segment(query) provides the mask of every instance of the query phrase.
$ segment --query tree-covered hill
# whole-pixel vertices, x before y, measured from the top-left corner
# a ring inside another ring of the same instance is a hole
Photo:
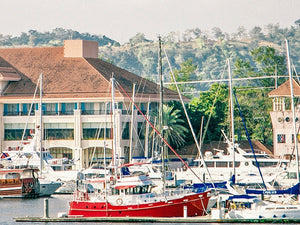
[[[280,28],[278,24],[269,24],[263,29],[259,27],[255,27],[249,31],[240,26],[235,33],[231,34],[225,33],[219,28],[213,28],[210,33],[202,31],[198,28],[186,30],[184,33],[172,32],[162,37],[164,47],[173,70],[174,69],[180,69],[181,64],[190,59],[198,67],[191,76],[191,80],[204,80],[221,79],[224,74],[224,67],[226,63],[226,59],[229,57],[233,65],[239,59],[246,61],[251,61],[250,51],[260,46],[269,46],[275,49],[278,54],[285,55],[285,39],[289,40],[290,46],[290,53],[292,61],[296,69],[300,67],[300,20],[296,20],[294,26],[287,28]],[[97,34],[82,33],[69,29],[57,28],[47,32],[39,32],[35,30],[31,30],[26,33],[24,32],[19,36],[0,35],[0,47],[29,46],[62,46],[65,39],[76,39],[93,40],[99,42],[99,57],[131,72],[155,81],[157,80],[158,56],[158,40],[147,40],[144,34],[138,33],[130,39],[128,43],[122,44],[103,35]],[[170,72],[165,55],[163,61],[163,68],[166,81],[170,81]],[[210,85],[203,83],[194,86],[194,90],[207,90]]]
[[[108,45],[121,45],[116,41],[112,40],[104,35],[97,35],[86,33],[82,33],[68,29],[68,30],[61,28],[56,28],[49,32],[39,32],[35,30],[30,30],[27,32],[22,32],[20,36],[16,36],[14,37],[10,35],[4,35],[0,34],[0,46],[4,47],[25,46],[33,47],[38,46],[62,46],[64,40],[73,39],[80,39],[97,41],[99,44],[99,46]]]
[[[250,52],[260,46],[268,46],[274,48],[279,55],[286,56],[285,38],[289,41],[291,58],[296,70],[300,70],[300,26],[294,26],[290,28],[281,29],[276,25],[269,25],[266,29],[266,33],[257,27],[252,30],[247,34],[246,33],[232,34],[231,36],[223,34],[219,29],[211,38],[197,30],[190,30],[190,35],[184,35],[190,38],[181,39],[167,36],[163,38],[163,45],[166,50],[168,58],[173,69],[180,69],[180,65],[187,60],[192,59],[192,63],[198,66],[191,78],[193,80],[210,80],[223,78],[228,76],[224,72],[226,61],[229,57],[233,65],[239,58],[252,64]],[[119,46],[114,46],[108,45],[100,47],[100,57],[132,72],[155,81],[157,80],[158,46],[157,40],[151,41],[144,39],[142,34],[137,34],[137,36],[131,39],[129,43]],[[163,59],[163,69],[166,76],[166,81],[170,81],[170,69],[168,66],[165,56]],[[195,90],[207,90],[209,85],[204,83],[195,85]]]

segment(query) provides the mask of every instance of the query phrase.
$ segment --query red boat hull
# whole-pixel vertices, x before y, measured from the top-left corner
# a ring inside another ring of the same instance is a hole
[[[133,205],[118,206],[103,202],[79,201],[74,200],[70,202],[69,216],[96,217],[184,217],[184,208],[186,205],[187,212],[187,216],[202,216],[206,214],[206,209],[208,204],[209,198],[209,192],[204,192],[202,193],[197,193],[176,199],[167,201],[163,201],[143,204]]]

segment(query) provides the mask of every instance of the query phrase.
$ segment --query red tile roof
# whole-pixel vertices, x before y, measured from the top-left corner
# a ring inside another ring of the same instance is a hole
[[[133,83],[136,83],[137,87],[136,96],[148,98],[159,98],[159,86],[152,82],[102,60],[93,58],[84,58],[80,57],[74,58],[64,58],[64,47],[45,47],[41,48],[20,48],[0,49],[0,67],[5,67],[9,66],[15,70],[22,79],[16,82],[12,82],[2,96],[0,96],[0,100],[4,98],[21,98],[32,97],[38,80],[41,73],[43,74],[43,98],[105,98],[109,96],[110,88],[110,78],[113,73],[115,79],[125,90],[131,97]],[[164,89],[164,95],[165,99],[178,99],[178,94],[168,89]],[[124,94],[117,90],[116,93],[116,98],[127,98]]]
[[[282,84],[276,89],[275,89],[268,93],[268,96],[271,97],[289,97],[291,96],[290,81],[291,80],[288,80]],[[292,82],[293,84],[293,88],[294,96],[296,97],[300,97],[300,87],[298,83],[293,78]]]

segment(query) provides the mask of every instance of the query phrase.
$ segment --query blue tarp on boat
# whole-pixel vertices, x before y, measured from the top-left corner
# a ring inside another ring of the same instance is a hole
[[[258,190],[250,189],[246,189],[246,193],[249,194],[255,194],[272,195],[289,194],[294,195],[299,195],[300,191],[299,192],[300,185],[298,182],[297,184],[290,188],[283,190]]]

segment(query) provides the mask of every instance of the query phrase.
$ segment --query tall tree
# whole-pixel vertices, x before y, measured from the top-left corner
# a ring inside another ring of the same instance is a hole
[[[197,66],[193,64],[192,60],[194,59],[190,58],[188,60],[180,64],[181,69],[179,70],[176,69],[174,70],[173,71],[176,82],[184,82],[189,81],[191,80],[191,76],[195,71],[197,68]],[[187,85],[188,84],[179,84],[178,87],[181,93],[182,92],[191,91],[192,89],[192,87]],[[175,85],[169,85],[169,89],[176,91],[177,91]]]
[[[267,79],[261,79],[249,82],[247,86],[261,87],[261,89],[251,89],[238,91],[237,93],[241,106],[245,111],[245,117],[247,121],[247,127],[252,138],[259,140],[267,144],[272,144],[272,128],[269,113],[272,107],[271,102],[267,95],[270,89],[266,88],[273,88],[275,84],[274,79],[269,78]],[[252,58],[247,62],[243,60],[239,59],[236,60],[235,65],[234,76],[251,77],[274,76],[275,74],[282,75],[286,72],[285,58],[277,54],[274,48],[265,46],[262,46],[250,51]]]
[[[204,132],[206,135],[204,138],[204,142],[208,142],[214,140],[220,140],[221,134],[221,129],[227,129],[229,123],[228,112],[228,101],[229,103],[228,94],[228,88],[227,84],[214,83],[208,91],[201,92],[198,98],[194,98],[189,104],[189,108],[191,115],[191,119],[196,133],[198,133],[200,126],[201,117],[204,116],[205,120],[205,128]]]
[[[164,132],[164,137],[169,144],[174,148],[178,148],[186,143],[186,135],[187,135],[189,131],[185,126],[186,123],[182,116],[182,112],[180,108],[176,103],[171,102],[167,105],[163,105],[163,125],[165,128],[163,132]],[[155,128],[160,129],[160,125],[158,123]],[[151,137],[154,133],[154,131],[151,131]]]

